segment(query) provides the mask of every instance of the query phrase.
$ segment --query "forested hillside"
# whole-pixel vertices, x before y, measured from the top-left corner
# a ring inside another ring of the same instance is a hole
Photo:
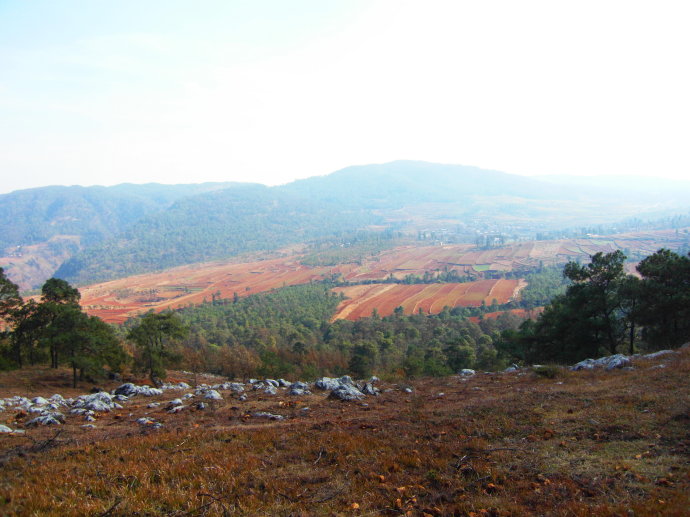
[[[146,218],[114,238],[91,247],[64,263],[55,275],[80,284],[158,270],[174,266],[228,257],[249,251],[276,249],[284,245],[319,238],[336,236],[374,224],[386,222],[388,211],[424,203],[447,203],[464,213],[476,206],[480,198],[486,206],[486,198],[497,199],[506,195],[540,199],[574,199],[573,189],[566,189],[520,176],[470,167],[406,161],[399,161],[387,164],[351,167],[326,176],[311,178],[276,187],[256,186],[189,197],[178,201],[167,210]],[[401,225],[388,220],[388,227]],[[506,206],[506,213],[516,209],[512,206]]]
[[[168,268],[178,265],[213,260],[251,251],[275,249],[290,244],[303,242],[310,239],[347,232],[380,221],[379,217],[370,212],[350,208],[345,204],[326,202],[261,186],[252,186],[224,190],[187,198],[180,200],[167,210],[144,219],[117,237],[90,248],[64,263],[55,275],[80,284]]]
[[[13,246],[24,246],[46,241],[57,235],[69,235],[80,236],[82,243],[88,245],[113,236],[143,217],[168,207],[176,200],[189,195],[232,186],[228,183],[206,183],[208,184],[172,185],[150,184],[141,185],[125,184],[109,187],[54,186],[17,191],[0,196],[0,250]]]
[[[165,209],[178,199],[189,195],[231,187],[233,183],[207,183],[194,185],[126,184],[109,187],[54,186],[17,191],[0,196],[0,266],[4,267],[8,275],[24,289],[36,288],[52,275],[60,264],[82,248],[95,245],[105,239],[114,237],[143,217]]]

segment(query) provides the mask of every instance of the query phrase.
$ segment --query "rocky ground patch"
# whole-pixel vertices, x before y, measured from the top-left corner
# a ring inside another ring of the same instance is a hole
[[[548,378],[533,369],[519,368],[503,373],[464,372],[454,377],[415,380],[408,384],[323,378],[314,382],[258,379],[240,383],[205,376],[193,387],[189,376],[171,373],[175,379],[158,392],[137,382],[113,384],[96,393],[25,391],[0,390],[0,457],[0,515],[10,515],[631,515],[683,515],[690,503],[690,350],[629,359],[633,369],[558,369]]]

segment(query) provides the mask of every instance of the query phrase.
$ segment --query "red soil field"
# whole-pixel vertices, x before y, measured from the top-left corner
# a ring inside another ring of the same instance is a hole
[[[483,280],[475,282],[459,283],[402,285],[396,284],[381,284],[365,286],[355,286],[335,288],[335,292],[342,293],[348,298],[341,303],[334,319],[346,319],[355,320],[361,317],[371,316],[373,309],[377,310],[380,316],[389,316],[397,306],[402,306],[405,314],[414,314],[420,310],[426,314],[438,314],[444,307],[479,306],[483,301],[488,305],[495,299],[500,303],[508,303],[520,286],[519,280]]]
[[[386,251],[359,264],[352,263],[329,267],[311,267],[300,264],[300,255],[289,252],[289,256],[238,263],[239,259],[178,267],[161,273],[139,275],[81,288],[82,302],[87,312],[98,316],[111,323],[120,323],[132,316],[150,310],[160,310],[200,303],[218,293],[224,298],[252,294],[286,286],[306,283],[339,273],[346,281],[382,280],[392,275],[400,280],[407,275],[422,276],[427,272],[435,274],[455,270],[461,275],[471,274],[478,282],[457,284],[401,285],[390,284],[346,287],[346,295],[353,299],[339,309],[337,318],[353,319],[370,315],[375,306],[381,315],[391,314],[395,307],[402,305],[406,313],[415,313],[420,309],[426,313],[439,313],[444,306],[490,305],[495,297],[500,304],[514,296],[515,290],[523,287],[514,280],[481,280],[503,272],[524,271],[543,265],[559,265],[577,259],[587,262],[589,254],[625,249],[637,252],[652,253],[661,247],[677,248],[688,239],[687,229],[623,234],[606,237],[517,243],[499,248],[480,250],[469,244],[437,246],[405,246]]]
[[[81,288],[82,304],[89,314],[96,315],[110,323],[123,323],[127,318],[151,309],[160,310],[201,303],[205,299],[210,301],[213,294],[220,293],[221,298],[232,298],[235,292],[240,297],[285,286],[307,283],[313,280],[319,280],[328,272],[329,268],[311,268],[300,264],[294,259],[286,259],[282,258],[245,263],[235,263],[219,262],[178,267],[161,273],[141,275],[125,278]]]

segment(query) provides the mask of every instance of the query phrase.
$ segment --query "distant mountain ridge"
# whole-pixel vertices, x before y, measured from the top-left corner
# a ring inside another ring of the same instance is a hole
[[[92,246],[106,239],[114,237],[142,218],[167,208],[177,200],[190,195],[221,189],[231,188],[236,182],[179,185],[145,184],[141,185],[125,184],[109,187],[54,186],[22,190],[0,195],[0,266],[26,290],[40,285],[64,259],[84,247]]]

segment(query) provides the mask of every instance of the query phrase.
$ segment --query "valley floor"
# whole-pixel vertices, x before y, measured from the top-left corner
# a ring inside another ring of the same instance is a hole
[[[81,427],[84,422],[71,415],[63,426],[27,429],[25,434],[0,434],[0,515],[200,516],[205,515],[457,515],[480,516],[537,515],[567,516],[606,515],[687,515],[690,507],[690,348],[654,361],[638,361],[632,371],[559,372],[554,379],[542,378],[529,371],[417,380],[407,385],[381,383],[382,393],[359,402],[343,402],[327,399],[325,391],[301,396],[248,391],[245,402],[229,391],[203,411],[189,407],[175,415],[165,411],[165,403],[180,394],[167,391],[157,398],[132,397],[121,409],[99,416],[90,430]],[[59,375],[50,382],[17,378],[15,373],[0,374],[0,398],[19,394],[49,396],[58,389]],[[22,428],[22,415],[0,411],[0,421],[13,428]],[[144,415],[164,424],[159,430],[135,422]],[[255,416],[261,411],[284,416],[277,422]],[[163,403],[158,408],[147,408],[152,399]]]

